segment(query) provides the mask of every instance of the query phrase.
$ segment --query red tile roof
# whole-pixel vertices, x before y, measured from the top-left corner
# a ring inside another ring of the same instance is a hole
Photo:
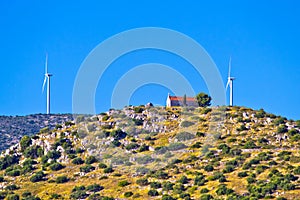
[[[173,96],[169,96],[170,98],[170,100],[175,101],[183,101],[183,97]],[[186,101],[195,101],[197,100],[193,97],[186,97]]]

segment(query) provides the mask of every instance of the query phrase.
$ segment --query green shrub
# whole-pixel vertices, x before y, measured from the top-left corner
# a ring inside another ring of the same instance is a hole
[[[208,193],[210,191],[206,188],[202,188],[200,191],[201,194]]]
[[[107,165],[103,163],[99,163],[98,166],[98,167],[102,169],[107,168]]]
[[[10,194],[7,196],[7,200],[19,200],[20,199],[19,195],[15,194]]]
[[[74,158],[72,161],[73,164],[80,165],[84,163],[85,162],[81,159],[83,158],[77,157],[79,158]]]
[[[70,196],[71,199],[77,199],[75,200],[80,199],[85,199],[89,196],[88,195],[85,191],[74,191],[76,192],[72,192]]]
[[[178,133],[175,137],[179,142],[184,141],[190,140],[195,138],[195,135],[192,134],[188,132],[182,132]]]
[[[150,185],[150,187],[154,189],[158,189],[162,187],[162,184],[159,182],[151,182]]]
[[[43,181],[43,179],[45,175],[42,171],[40,171],[31,176],[30,181],[32,182],[36,182]]]
[[[62,196],[62,195],[54,193],[50,195],[50,199],[63,199]]]
[[[183,176],[177,181],[182,184],[187,184],[189,181],[189,179],[185,176]]]
[[[209,194],[204,194],[200,196],[200,200],[212,200],[213,198],[213,196]]]
[[[92,164],[96,162],[97,162],[97,160],[95,156],[89,156],[85,159],[85,163],[88,164]]]
[[[136,143],[132,143],[128,144],[125,148],[127,150],[137,149],[140,145]]]
[[[62,164],[58,163],[54,163],[50,165],[49,168],[54,171],[57,171],[63,169],[64,167]]]
[[[29,136],[25,135],[25,137],[24,135],[20,141],[21,150],[22,152],[32,144],[31,138]]]
[[[204,176],[201,174],[200,174],[196,176],[194,180],[194,185],[201,186],[203,186],[204,185],[206,181]]]
[[[145,186],[149,185],[148,179],[146,178],[141,178],[137,180],[136,183],[141,186]]]
[[[162,200],[176,200],[176,199],[169,195],[165,194],[162,196]]]
[[[17,185],[13,184],[11,185],[9,185],[5,187],[6,190],[10,190],[11,191],[20,189],[19,188]]]
[[[157,190],[153,189],[152,189],[148,191],[148,195],[151,196],[158,196],[159,194]]]
[[[168,191],[173,190],[173,188],[174,184],[168,181],[166,183],[165,181],[162,185],[164,191]]]
[[[86,187],[86,189],[90,192],[98,192],[104,189],[104,187],[98,184],[93,184]]]
[[[87,164],[87,165],[80,167],[80,172],[82,172],[87,173],[92,171],[95,170],[95,167],[91,165]]]
[[[130,190],[129,192],[125,192],[124,195],[124,197],[128,198],[132,196],[133,194]]]
[[[104,169],[104,173],[112,173],[114,171],[112,167],[108,167]]]
[[[288,131],[287,127],[286,126],[282,124],[283,125],[280,125],[277,129],[277,133],[282,134],[283,133],[287,133]]]
[[[126,180],[122,180],[124,181],[120,181],[118,184],[119,187],[124,187],[130,185],[130,183]]]
[[[58,176],[55,181],[55,182],[59,184],[68,182],[69,180],[70,179],[66,176],[62,175],[63,176]]]
[[[204,168],[205,171],[210,172],[214,170],[214,167],[211,165],[206,165]]]
[[[172,143],[166,148],[171,151],[175,151],[187,148],[187,146],[185,144],[181,143]]]
[[[234,192],[233,191],[232,189],[229,189],[225,186],[227,185],[222,185],[224,184],[220,185],[219,186],[217,190],[216,189],[216,194],[220,195],[218,196],[223,195],[228,195]]]
[[[180,126],[187,128],[185,127],[189,127],[195,124],[194,122],[188,121],[184,121],[183,122],[182,121],[180,125],[182,125]]]
[[[144,110],[144,108],[140,106],[138,107],[134,107],[134,112],[137,113],[142,113]]]
[[[244,172],[239,172],[238,175],[238,177],[242,178],[248,176],[247,172],[243,171]]]

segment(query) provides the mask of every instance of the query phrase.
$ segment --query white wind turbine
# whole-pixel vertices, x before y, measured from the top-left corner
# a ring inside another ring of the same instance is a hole
[[[228,88],[229,85],[230,89],[230,104],[228,105],[233,106],[233,80],[235,80],[235,78],[233,77],[231,77],[231,58],[230,56],[229,64],[228,79],[228,81],[226,87],[226,92]]]
[[[48,73],[48,54],[46,54],[45,69],[45,76],[42,88],[42,92],[44,92],[44,89],[47,81],[47,112],[45,113],[50,114],[50,76],[51,78],[52,74]]]

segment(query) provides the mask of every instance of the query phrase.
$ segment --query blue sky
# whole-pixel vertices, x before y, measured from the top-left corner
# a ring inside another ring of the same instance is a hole
[[[172,29],[183,33],[194,39],[206,49],[218,67],[223,78],[226,83],[229,56],[232,56],[232,73],[237,79],[235,83],[235,104],[256,109],[263,108],[269,112],[295,119],[300,119],[300,83],[300,60],[299,56],[300,48],[300,3],[296,1],[233,1],[178,1],[112,1],[104,3],[100,1],[31,1],[1,1],[0,6],[0,57],[1,61],[0,74],[0,115],[22,115],[34,113],[44,113],[46,109],[45,102],[45,94],[40,94],[43,81],[45,53],[49,53],[49,71],[54,74],[51,81],[52,91],[52,113],[72,113],[72,93],[74,81],[81,64],[90,51],[107,38],[126,30],[141,27],[162,27]],[[183,70],[186,63],[178,57],[159,52],[147,50],[130,54],[117,60],[106,73],[102,81],[106,87],[98,87],[96,98],[96,108],[98,113],[109,109],[108,101],[110,93],[116,82],[115,75],[116,69],[123,67],[120,71],[120,75],[136,65],[150,62],[165,63],[181,72],[192,84],[196,91],[208,91],[202,79],[195,77],[192,70]],[[148,85],[137,90],[132,97],[130,103],[137,105],[151,102],[164,105],[165,100],[168,89],[157,85]]]

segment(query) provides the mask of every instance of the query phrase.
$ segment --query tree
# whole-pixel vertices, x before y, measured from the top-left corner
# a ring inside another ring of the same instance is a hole
[[[183,97],[183,106],[187,106],[187,102],[186,93]]]
[[[207,94],[203,93],[199,93],[196,97],[198,103],[200,107],[206,107],[211,105],[211,102],[212,98]]]
[[[21,150],[22,152],[28,147],[32,144],[31,138],[30,137],[26,135],[27,136],[23,136],[20,142]]]

